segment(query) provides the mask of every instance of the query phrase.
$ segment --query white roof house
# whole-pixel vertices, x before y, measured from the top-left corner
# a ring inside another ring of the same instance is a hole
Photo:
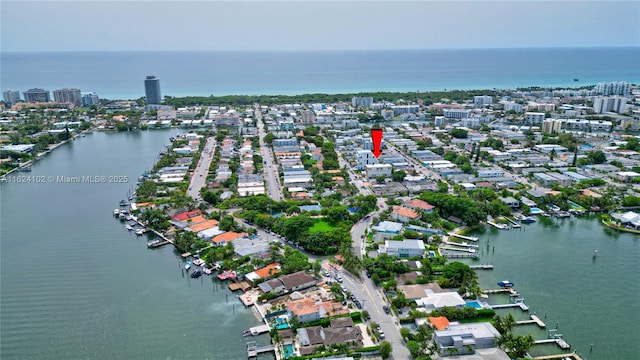
[[[465,300],[456,292],[443,292],[441,293],[436,293],[430,294],[426,297],[416,300],[416,302],[419,308],[423,308],[425,312],[431,312],[432,310],[439,309],[445,307],[460,307],[466,304]]]

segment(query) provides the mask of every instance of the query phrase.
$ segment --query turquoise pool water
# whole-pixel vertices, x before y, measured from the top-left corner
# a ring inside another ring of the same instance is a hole
[[[279,330],[286,329],[290,328],[290,324],[286,321],[286,319],[282,317],[278,317],[276,320],[276,325],[275,323],[274,328]]]
[[[294,349],[292,344],[286,344],[288,345],[283,345],[283,357],[286,359],[292,356],[294,352]]]
[[[466,302],[466,307],[470,307],[478,309],[481,309],[482,307],[482,305],[477,301],[469,301],[471,302]]]
[[[536,207],[531,207],[530,210],[530,214],[534,215],[543,214],[541,213],[545,212],[540,209]]]

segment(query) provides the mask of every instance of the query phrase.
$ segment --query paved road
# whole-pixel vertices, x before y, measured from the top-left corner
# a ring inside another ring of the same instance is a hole
[[[187,191],[187,195],[195,199],[200,199],[200,191],[205,185],[208,172],[214,153],[216,142],[214,137],[207,138],[207,142],[204,148],[199,161],[193,173],[188,190]]]
[[[343,286],[357,298],[363,304],[363,310],[367,310],[371,317],[371,321],[378,323],[385,334],[385,340],[389,342],[392,346],[392,359],[401,360],[411,359],[410,353],[400,335],[399,329],[400,329],[399,323],[396,317],[392,315],[387,315],[383,310],[383,305],[388,305],[381,291],[373,283],[370,279],[364,277],[364,281],[355,278],[346,272],[341,272],[343,280]]]
[[[257,103],[254,107],[255,111],[255,116],[257,120],[258,132],[261,155],[263,159],[263,171],[265,180],[265,184],[267,188],[267,193],[270,198],[276,201],[280,201],[284,198],[279,181],[277,166],[274,160],[271,148],[265,143],[263,139],[266,133],[262,119],[262,114],[260,106]]]

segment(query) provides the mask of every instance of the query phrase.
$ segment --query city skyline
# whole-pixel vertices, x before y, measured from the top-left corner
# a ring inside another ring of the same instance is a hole
[[[514,1],[510,2],[490,1],[404,1],[400,2],[380,1],[321,2],[315,1],[239,1],[159,1],[150,6],[148,1],[19,1],[2,1],[1,29],[3,52],[38,51],[289,51],[514,48],[579,47],[640,47],[640,2],[634,1]],[[23,26],[25,18],[31,19],[28,27]],[[122,26],[113,27],[114,20]]]

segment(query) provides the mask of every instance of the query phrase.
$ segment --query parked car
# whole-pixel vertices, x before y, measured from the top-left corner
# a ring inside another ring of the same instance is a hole
[[[385,305],[384,304],[383,309],[386,314],[390,314],[390,310],[388,306]]]

